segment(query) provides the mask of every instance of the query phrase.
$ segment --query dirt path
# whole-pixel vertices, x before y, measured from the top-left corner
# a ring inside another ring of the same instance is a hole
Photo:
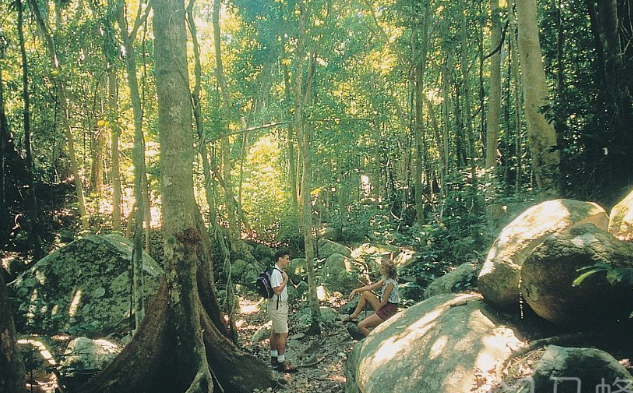
[[[326,327],[320,336],[306,336],[298,319],[297,311],[291,313],[290,320],[290,333],[287,353],[292,363],[298,366],[298,372],[291,374],[276,373],[281,379],[283,386],[274,390],[275,392],[292,393],[312,392],[326,393],[345,392],[345,364],[348,354],[355,343],[348,334],[344,323],[337,321],[334,326]],[[269,341],[268,336],[259,342],[253,342],[250,338],[268,321],[264,310],[259,310],[258,302],[242,298],[240,302],[240,312],[236,320],[239,332],[239,342],[242,349],[269,363]],[[339,305],[331,304],[334,309]]]

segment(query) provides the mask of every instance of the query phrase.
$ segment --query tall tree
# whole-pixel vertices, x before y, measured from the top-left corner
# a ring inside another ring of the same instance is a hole
[[[24,146],[26,154],[26,164],[27,182],[29,186],[28,195],[30,230],[30,239],[33,247],[34,257],[37,260],[43,257],[43,252],[41,242],[38,207],[34,175],[34,168],[31,141],[31,128],[29,78],[29,69],[25,45],[23,19],[24,21],[22,0],[17,0],[18,20],[17,24],[22,64],[22,94],[24,109],[23,113],[24,141]]]
[[[303,113],[306,102],[309,97],[311,78],[309,77],[304,91],[303,71],[305,58],[306,34],[306,26],[309,10],[303,0],[298,0],[297,5],[299,13],[299,25],[295,57],[294,92],[294,122],[293,127],[297,133],[298,143],[300,154],[302,171],[300,195],[301,205],[301,212],[300,223],[303,234],[309,291],[308,295],[312,319],[311,332],[315,334],[321,333],[319,324],[321,317],[316,290],[316,277],[314,263],[315,251],[312,217],[311,191],[312,187],[312,154],[310,150],[310,133],[303,119]],[[313,56],[309,54],[308,58],[314,60]]]
[[[125,62],[133,114],[134,118],[134,148],[133,152],[134,174],[135,215],[134,222],[133,254],[132,259],[133,271],[134,305],[135,325],[137,329],[144,317],[145,311],[143,292],[143,269],[142,265],[143,239],[143,223],[148,216],[146,216],[147,182],[145,166],[145,140],[143,130],[143,115],[141,98],[137,76],[136,53],[134,42],[139,29],[145,22],[151,8],[143,3],[139,4],[139,10],[131,30],[129,29],[123,0],[116,0],[115,13],[119,26],[119,31],[125,50]]]
[[[221,0],[214,0],[213,7],[213,20],[214,42],[216,65],[216,75],[220,88],[222,100],[223,126],[223,132],[227,134],[221,140],[222,177],[224,181],[225,199],[225,203],[227,214],[230,245],[232,251],[237,251],[237,247],[240,237],[240,225],[237,218],[236,209],[234,202],[234,196],[232,174],[231,146],[228,134],[231,117],[231,102],[229,90],[225,75],[221,52],[220,21],[220,16]]]
[[[491,30],[490,45],[491,49],[490,64],[490,84],[488,104],[486,142],[486,148],[485,165],[490,174],[491,178],[494,180],[497,157],[497,152],[499,133],[501,101],[501,21],[499,6],[499,0],[490,0],[491,24]]]
[[[540,43],[537,16],[537,5],[536,0],[521,0],[516,2],[516,10],[518,22],[518,45],[524,92],[525,113],[532,164],[538,187],[548,193],[556,195],[559,191],[559,175],[560,155],[557,146],[556,134],[553,126],[544,116],[543,109],[548,103],[548,93]]]
[[[225,335],[227,330],[217,303],[209,273],[212,267],[203,250],[208,239],[206,233],[199,231],[200,213],[195,201],[193,178],[193,142],[192,115],[187,68],[185,12],[183,0],[154,0],[155,69],[158,98],[159,135],[161,151],[161,181],[165,262],[165,276],[140,328],[121,354],[96,378],[79,388],[79,392],[91,392],[146,393],[159,391],[165,393],[191,393],[219,391],[244,393],[273,386],[274,382],[266,365],[256,358],[239,350]]]

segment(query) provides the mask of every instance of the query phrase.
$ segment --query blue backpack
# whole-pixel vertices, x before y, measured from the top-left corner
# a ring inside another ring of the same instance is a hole
[[[271,282],[271,275],[273,270],[279,270],[274,267],[270,267],[262,271],[259,275],[257,279],[255,284],[258,294],[266,299],[272,298],[274,294],[273,288]]]

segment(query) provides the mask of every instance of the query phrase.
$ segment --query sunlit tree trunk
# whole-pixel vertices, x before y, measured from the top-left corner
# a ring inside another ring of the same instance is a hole
[[[301,204],[301,215],[300,222],[304,237],[305,255],[309,290],[308,297],[312,316],[311,333],[316,334],[320,333],[319,323],[321,319],[319,304],[316,291],[316,275],[314,265],[315,249],[312,222],[311,190],[312,186],[312,157],[310,149],[310,134],[304,121],[303,116],[304,105],[310,95],[303,91],[303,73],[306,39],[306,22],[308,18],[308,13],[304,0],[298,0],[297,5],[299,12],[299,27],[295,57],[296,63],[294,73],[294,106],[295,112],[294,125],[297,135],[301,158],[302,171],[300,196]]]
[[[236,251],[238,242],[240,238],[240,225],[237,218],[236,211],[231,170],[232,169],[231,154],[231,144],[228,136],[221,139],[222,176],[224,181],[225,191],[225,200],[229,230],[229,238],[232,251]],[[222,97],[222,104],[225,130],[228,134],[231,117],[231,101],[225,76],[221,54],[220,17],[221,0],[214,0],[213,7],[213,21],[214,41],[216,65],[216,74]]]
[[[463,8],[460,12],[460,36],[461,46],[460,57],[461,83],[463,87],[463,108],[462,117],[466,135],[467,143],[467,147],[466,151],[468,156],[466,164],[470,164],[470,168],[473,185],[477,184],[475,148],[475,140],[472,122],[470,77],[469,68],[469,43],[472,41],[469,34],[467,15],[467,7],[465,2],[460,2]]]
[[[490,82],[487,119],[485,166],[490,176],[490,182],[495,178],[495,170],[497,162],[497,152],[499,133],[501,98],[501,25],[499,10],[499,0],[490,0],[491,20],[492,25],[491,30],[490,45],[491,51],[496,51],[490,58]]]
[[[103,118],[105,114],[104,107],[104,93],[108,85],[103,84],[96,93],[98,102],[97,104],[98,108],[94,108],[94,112],[92,117],[96,120],[91,124],[94,128],[91,134],[91,151],[92,161],[91,165],[90,188],[97,196],[101,196],[103,188],[104,153],[106,140],[106,131],[103,121],[98,121],[97,119]]]
[[[5,111],[4,88],[4,82],[2,76],[4,53],[5,48],[0,46],[0,206],[4,206],[0,211],[0,222],[7,222],[6,215],[7,217],[7,212],[5,208],[6,204],[6,182],[5,163],[6,145],[8,137],[8,124]],[[4,232],[4,228],[0,228],[0,234]]]
[[[145,167],[145,143],[142,125],[143,119],[142,106],[137,76],[136,55],[134,41],[138,30],[147,18],[148,8],[143,12],[139,12],[131,31],[129,31],[126,17],[124,4],[122,0],[118,0],[116,6],[116,16],[119,26],[119,32],[126,52],[125,61],[131,102],[134,120],[134,146],[133,150],[135,207],[134,213],[133,250],[132,260],[133,270],[133,283],[135,326],[138,328],[145,315],[145,306],[142,294],[144,285],[142,264],[143,256],[143,224],[146,213],[147,183]]]
[[[415,78],[414,82],[415,90],[415,138],[414,185],[415,191],[416,221],[419,226],[424,225],[424,208],[423,191],[424,161],[423,157],[424,149],[424,111],[424,99],[425,89],[424,80],[426,73],[426,67],[428,47],[429,14],[429,7],[427,2],[424,6],[424,13],[421,21],[416,21],[416,40],[413,44],[415,48],[419,48],[419,53],[415,53],[414,63],[415,71]],[[421,31],[421,36],[417,36],[419,28]]]
[[[536,0],[522,0],[516,2],[516,8],[519,34],[518,43],[523,82],[527,128],[533,167],[538,187],[548,193],[558,195],[558,188],[560,156],[557,147],[557,140],[553,126],[547,120],[542,112],[541,108],[548,104],[548,99],[546,79],[539,40],[539,33],[537,19],[537,7]]]
[[[523,172],[523,146],[521,120],[522,118],[522,105],[521,82],[519,66],[517,59],[518,55],[517,50],[516,36],[517,28],[515,21],[510,24],[510,60],[511,74],[514,81],[513,88],[514,97],[515,131],[515,145],[516,167],[515,194],[520,192],[522,172]]]
[[[264,390],[273,386],[274,382],[267,366],[255,357],[244,353],[223,335],[227,330],[217,304],[208,272],[213,267],[204,250],[204,233],[200,231],[200,214],[195,201],[193,178],[193,140],[191,99],[186,66],[187,62],[184,5],[182,0],[154,0],[155,67],[158,104],[162,204],[165,259],[165,277],[140,328],[131,341],[111,364],[94,379],[78,389],[79,393],[115,392],[120,393],[199,393],[216,391],[250,393],[256,389]]]
[[[37,1],[31,0],[29,4],[34,15],[43,38],[44,38],[48,53],[50,57],[52,68],[51,74],[57,93],[62,122],[68,145],[68,153],[74,180],[76,193],[81,221],[82,229],[85,230],[89,229],[89,225],[87,213],[85,205],[82,177],[79,170],[74,144],[74,139],[69,118],[70,114],[68,108],[66,96],[66,89],[62,79],[64,74],[61,65],[58,60],[57,51],[53,37],[41,12]]]
[[[117,75],[112,63],[108,73],[108,97],[109,123],[111,130],[111,170],[112,194],[112,207],[113,211],[112,220],[112,226],[114,231],[121,231],[121,184],[120,175],[119,152],[119,146],[120,126],[117,120],[118,116],[117,93]]]

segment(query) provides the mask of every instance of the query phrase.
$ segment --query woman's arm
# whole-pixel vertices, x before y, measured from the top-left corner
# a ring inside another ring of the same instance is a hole
[[[361,293],[365,291],[372,290],[378,288],[382,286],[384,282],[384,280],[379,280],[378,282],[361,287],[355,289],[351,291],[349,298],[349,300],[353,299],[353,298],[357,293]]]
[[[381,300],[380,307],[381,308],[388,303],[388,302],[390,295],[394,288],[394,284],[392,283],[388,283],[386,286],[384,293]]]

